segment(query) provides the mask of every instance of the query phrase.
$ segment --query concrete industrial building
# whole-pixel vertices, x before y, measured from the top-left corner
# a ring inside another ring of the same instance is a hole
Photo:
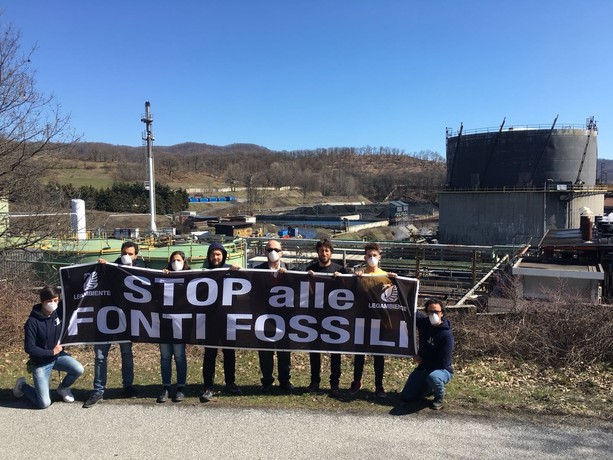
[[[580,227],[580,208],[590,208],[595,215],[603,213],[606,188],[596,184],[597,142],[597,128],[594,119],[590,118],[583,127],[578,125],[556,127],[556,122],[549,128],[538,126],[514,127],[504,128],[504,120],[499,129],[464,132],[462,126],[456,134],[447,131],[447,187],[439,196],[440,217],[439,222],[439,242],[450,244],[525,244],[538,242],[549,229],[567,229]]]

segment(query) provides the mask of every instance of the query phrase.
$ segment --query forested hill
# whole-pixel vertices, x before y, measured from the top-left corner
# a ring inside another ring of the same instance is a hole
[[[336,147],[311,150],[275,151],[252,144],[235,144],[220,146],[198,143],[184,143],[171,146],[153,146],[156,181],[167,184],[183,183],[184,188],[207,176],[219,184],[272,187],[298,186],[307,192],[320,190],[323,195],[348,196],[361,194],[375,201],[385,199],[394,190],[403,189],[426,199],[435,199],[436,193],[444,184],[446,166],[443,158],[438,152],[426,151],[408,153],[398,149],[383,147]],[[113,170],[117,181],[146,180],[146,147],[119,146],[101,143],[78,143],[61,150],[62,159],[118,165]]]

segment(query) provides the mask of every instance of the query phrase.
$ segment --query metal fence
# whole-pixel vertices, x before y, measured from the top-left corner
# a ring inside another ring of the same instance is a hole
[[[42,251],[24,249],[0,250],[0,280],[5,281],[19,281],[23,283],[32,284],[32,286],[55,285],[59,284],[59,273],[50,262],[45,262]]]

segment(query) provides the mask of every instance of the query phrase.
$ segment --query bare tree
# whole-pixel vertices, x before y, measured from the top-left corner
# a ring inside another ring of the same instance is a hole
[[[31,57],[34,51],[23,53],[20,48],[20,35],[10,24],[3,22],[0,14],[0,200],[3,204],[0,208],[0,235],[4,249],[26,247],[58,231],[58,222],[69,228],[69,217],[59,218],[52,213],[66,213],[68,209],[57,209],[57,196],[52,193],[40,193],[40,180],[54,153],[76,140],[68,126],[69,117],[61,115],[59,105],[52,96],[45,96],[35,89],[35,72],[31,67]],[[23,215],[9,218],[9,212]]]
[[[159,156],[157,163],[159,168],[168,178],[168,179],[172,180],[173,176],[178,170],[180,165],[179,161],[176,156],[169,155]]]

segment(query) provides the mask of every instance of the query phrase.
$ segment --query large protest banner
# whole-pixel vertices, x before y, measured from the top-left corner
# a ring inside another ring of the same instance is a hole
[[[214,347],[271,350],[319,351],[406,356],[415,355],[415,313],[419,284],[418,280],[401,277],[314,274],[292,271],[282,272],[246,269],[236,270],[220,269],[201,271],[165,272],[106,263],[77,265],[61,269],[64,327],[61,344],[87,344],[129,341],[136,342],[201,344]]]

